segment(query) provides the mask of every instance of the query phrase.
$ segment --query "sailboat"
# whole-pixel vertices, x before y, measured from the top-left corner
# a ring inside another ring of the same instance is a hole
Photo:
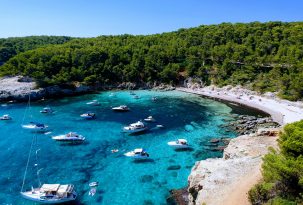
[[[38,157],[38,153],[40,149],[38,149],[37,144],[37,133],[33,134],[33,135],[31,144],[28,156],[21,189],[20,193],[23,198],[36,202],[48,204],[58,204],[60,203],[72,201],[76,199],[77,195],[77,194],[74,188],[74,185],[70,184],[41,184],[40,178],[39,174],[42,169],[39,169]],[[27,174],[30,163],[30,160],[35,147],[36,148],[35,155],[36,155],[35,159],[36,159],[34,166],[36,169],[37,178],[38,182],[38,185],[35,189],[32,185],[31,190],[28,190],[24,191],[24,188]],[[29,101],[28,106],[30,106],[30,98],[29,96]]]

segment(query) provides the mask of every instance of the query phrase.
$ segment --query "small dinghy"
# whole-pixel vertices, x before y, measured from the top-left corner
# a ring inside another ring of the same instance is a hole
[[[112,110],[118,112],[125,112],[131,110],[125,105],[121,105],[117,107],[113,107]]]
[[[155,122],[156,120],[151,116],[150,116],[146,118],[145,117],[144,121],[149,122]]]
[[[75,142],[83,141],[85,140],[85,136],[84,138],[83,136],[78,134],[75,132],[70,132],[67,134],[55,136],[52,137],[53,140],[60,141],[64,141],[68,142],[66,141]]]
[[[29,123],[31,124],[23,125],[22,124],[22,128],[31,130],[40,131],[44,131],[48,129],[48,126],[44,124],[40,123],[32,122]]]
[[[129,133],[136,133],[146,131],[148,129],[144,124],[142,121],[138,121],[138,122],[130,124],[130,125],[124,127],[123,130],[124,132]]]
[[[159,124],[155,126],[158,128],[164,128],[164,125]]]
[[[11,120],[12,119],[8,114],[4,114],[4,115],[0,117],[0,120]]]
[[[99,183],[97,182],[93,182],[89,183],[90,188],[91,187],[95,187],[99,185]]]
[[[93,182],[89,183],[90,188],[89,195],[90,196],[94,196],[96,194],[97,190],[97,188],[99,184],[98,182]]]
[[[45,114],[49,114],[55,112],[49,107],[45,107],[39,112]]]
[[[142,148],[138,148],[134,150],[126,153],[124,155],[128,157],[131,157],[135,159],[147,159],[149,158],[149,154]]]
[[[181,149],[188,148],[191,146],[189,145],[188,144],[187,140],[183,139],[177,139],[179,140],[169,142],[167,143],[168,145],[177,149]]]
[[[95,113],[91,112],[86,112],[88,113],[81,114],[80,116],[85,119],[95,119],[96,117]]]
[[[94,106],[98,106],[101,104],[96,100],[92,100],[92,101],[85,103],[88,105]]]
[[[21,192],[21,195],[26,199],[36,202],[48,204],[57,204],[72,201],[76,200],[77,194],[74,190],[74,185],[70,184],[65,185],[57,184],[44,184],[39,188],[33,188],[29,191]]]

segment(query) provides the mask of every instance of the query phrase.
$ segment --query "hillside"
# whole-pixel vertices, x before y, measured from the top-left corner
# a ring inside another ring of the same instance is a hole
[[[280,96],[292,100],[302,99],[303,93],[303,38],[303,22],[293,22],[289,23],[277,22],[264,23],[254,22],[246,24],[240,23],[235,24],[225,23],[217,25],[201,26],[195,28],[185,29],[167,33],[143,36],[122,35],[118,36],[103,36],[92,38],[75,39],[60,45],[50,45],[19,53],[7,61],[0,69],[0,75],[26,75],[34,77],[40,86],[70,84],[74,82],[82,82],[89,85],[95,84],[106,85],[123,82],[150,83],[159,82],[176,84],[186,77],[191,76],[201,77],[206,84],[212,83],[221,86],[229,84],[242,84],[249,88],[263,92],[268,91],[278,91]]]
[[[71,37],[61,36],[30,36],[28,37],[20,37],[4,38],[0,38],[0,65],[19,53],[37,48],[43,46],[53,44],[62,44],[72,39]]]

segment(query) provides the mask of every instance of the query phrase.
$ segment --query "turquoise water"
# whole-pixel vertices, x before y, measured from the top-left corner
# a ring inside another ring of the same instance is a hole
[[[117,205],[124,204],[150,204],[165,204],[170,189],[179,188],[187,186],[187,178],[195,161],[211,157],[220,157],[221,153],[207,150],[205,146],[209,139],[219,137],[235,137],[235,133],[223,129],[218,126],[225,124],[225,119],[232,119],[232,108],[222,103],[192,95],[175,91],[167,92],[141,91],[134,92],[142,98],[135,99],[126,91],[115,92],[115,96],[110,96],[110,92],[68,98],[31,103],[30,112],[25,113],[27,104],[3,104],[0,108],[0,114],[9,114],[13,117],[13,121],[0,121],[0,134],[1,138],[0,145],[0,173],[0,204],[35,204],[20,197],[19,193],[33,133],[21,128],[22,120],[25,114],[25,123],[31,121],[37,121],[50,125],[52,134],[38,134],[37,138],[38,160],[32,155],[25,184],[26,189],[38,185],[35,163],[41,168],[40,175],[42,183],[73,183],[79,195],[76,204],[113,204]],[[128,135],[121,132],[121,127],[145,118],[151,114],[158,122],[149,124],[150,130],[142,135]],[[86,142],[82,144],[67,145],[52,140],[50,136],[66,133],[73,130],[86,137]],[[152,159],[141,163],[125,157],[123,153],[141,147],[146,148]],[[185,137],[193,146],[193,150],[181,151],[176,151],[167,146],[167,142]],[[116,113],[111,111],[111,107],[120,105],[125,104],[129,106],[132,111],[124,113]],[[99,184],[96,195],[92,197],[88,195],[89,188],[88,183],[97,180]],[[97,120],[83,120],[78,116],[87,111],[94,111],[97,115]],[[50,115],[44,115],[39,112],[42,108],[49,105],[57,112]],[[86,102],[95,99],[102,103],[97,107],[86,105]],[[164,129],[154,128],[158,124],[165,125]],[[119,153],[112,153],[111,149],[119,149]],[[157,97],[157,101],[153,102],[150,97]]]

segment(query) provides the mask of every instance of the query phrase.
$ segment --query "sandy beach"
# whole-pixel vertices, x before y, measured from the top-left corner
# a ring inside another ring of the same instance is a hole
[[[277,97],[269,95],[260,95],[253,91],[248,90],[241,88],[233,87],[235,88],[226,87],[220,88],[213,86],[208,86],[208,87],[192,89],[193,88],[177,88],[177,90],[190,93],[198,94],[204,96],[231,102],[236,103],[247,106],[264,111],[272,116],[273,120],[281,125],[286,125],[284,124],[295,122],[303,119],[303,102],[293,102],[285,100],[280,99]]]

